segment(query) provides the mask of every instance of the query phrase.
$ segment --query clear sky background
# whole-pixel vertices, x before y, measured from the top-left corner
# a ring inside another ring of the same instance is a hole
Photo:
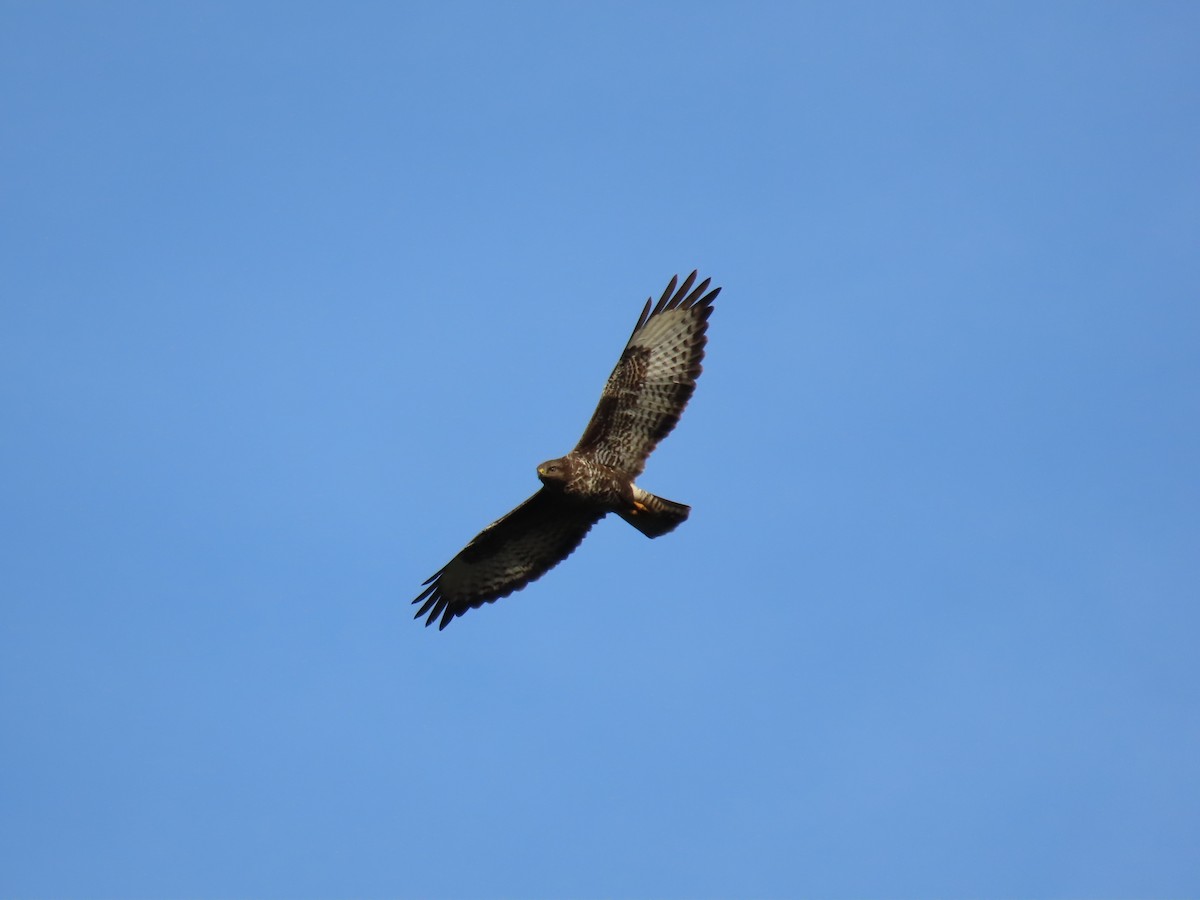
[[[9,897],[929,897],[1195,896],[1200,887],[1200,9],[1194,4],[327,4],[5,2],[0,8],[0,894]],[[721,285],[703,378],[682,423],[651,460],[641,484],[695,508],[686,526],[652,543],[614,517],[543,580],[438,632],[410,619],[419,585],[479,530],[536,489],[535,463],[573,447],[646,297],[694,267]]]

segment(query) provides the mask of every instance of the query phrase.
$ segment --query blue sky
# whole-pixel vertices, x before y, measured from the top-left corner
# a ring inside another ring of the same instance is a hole
[[[0,6],[0,725],[0,895],[61,897],[943,897],[1186,896],[1200,891],[1200,477],[1200,12],[1194,4],[4,4]],[[436,631],[410,620],[418,587],[478,530],[536,489],[535,464],[574,445],[646,297],[694,267],[721,285],[703,377],[680,426],[652,457],[641,485],[695,508],[684,527],[652,543],[615,518],[601,523],[571,560],[522,592]]]

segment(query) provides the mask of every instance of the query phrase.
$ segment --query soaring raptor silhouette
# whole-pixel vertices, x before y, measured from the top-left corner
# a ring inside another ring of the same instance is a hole
[[[441,630],[455,617],[520,589],[570,555],[595,523],[612,511],[651,539],[668,533],[686,519],[691,507],[655,496],[634,484],[653,448],[672,430],[694,391],[704,353],[707,323],[720,288],[709,291],[710,278],[695,285],[697,271],[693,271],[676,290],[678,278],[673,276],[657,305],[649,298],[622,354],[607,382],[598,405],[578,445],[565,456],[542,463],[536,468],[543,487],[525,502],[483,530],[445,566],[424,583],[426,587],[413,602],[422,604],[414,617],[427,615],[427,627],[440,617]]]

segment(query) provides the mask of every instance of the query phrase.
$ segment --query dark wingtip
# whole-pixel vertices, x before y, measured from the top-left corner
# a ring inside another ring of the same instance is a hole
[[[707,289],[711,282],[711,278],[706,278],[681,302],[680,307],[686,309],[692,308],[701,297]]]
[[[447,601],[440,591],[440,584],[438,580],[443,571],[439,571],[424,583],[427,587],[411,602],[414,604],[423,603],[414,615],[414,619],[419,619],[428,614],[425,624],[427,628],[447,606]]]
[[[651,318],[664,310],[668,305],[678,282],[678,275],[673,275],[660,299],[654,308],[652,313],[646,318]]]
[[[675,309],[683,303],[685,298],[691,290],[699,271],[694,269],[687,277],[680,286],[678,291],[667,305],[667,309]]]
[[[713,303],[721,291],[721,287],[718,286],[695,302],[693,308],[698,308],[703,310],[703,315],[706,320],[713,310]]]
[[[630,341],[653,318],[666,311],[679,308],[698,311],[702,319],[706,320],[712,311],[712,304],[722,289],[717,287],[706,293],[711,283],[712,278],[706,278],[693,288],[698,275],[698,269],[693,269],[680,285],[678,274],[673,275],[660,299],[651,308],[652,298],[648,299],[630,337]]]
[[[641,314],[631,334],[630,340],[632,339],[632,335],[637,333],[637,332],[646,322],[650,316],[652,302],[652,298],[648,298]]]

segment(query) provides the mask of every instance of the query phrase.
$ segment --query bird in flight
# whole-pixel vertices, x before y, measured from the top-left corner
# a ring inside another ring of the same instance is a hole
[[[453,618],[519,590],[570,555],[595,523],[612,511],[651,539],[669,533],[687,518],[691,507],[653,495],[634,484],[652,450],[672,430],[695,389],[705,349],[707,322],[721,288],[709,289],[711,278],[697,284],[695,270],[680,285],[674,276],[657,304],[648,299],[629,340],[605,386],[598,405],[578,445],[565,456],[541,463],[536,470],[542,486],[533,496],[479,533],[445,566],[428,579],[414,604],[421,604],[414,617],[427,616],[427,626],[440,618],[439,629],[444,629]]]

